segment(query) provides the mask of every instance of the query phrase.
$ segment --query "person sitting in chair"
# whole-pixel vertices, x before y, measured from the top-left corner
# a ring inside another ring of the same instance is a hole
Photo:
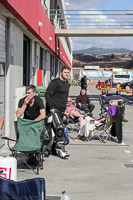
[[[100,99],[101,97],[101,102],[103,106],[108,106],[110,102],[110,106],[111,105],[111,101],[114,102],[106,96],[107,94],[105,89],[101,91],[103,92],[102,93]],[[129,121],[124,118],[125,107],[123,99],[115,99],[115,101],[119,104],[117,105],[122,105],[122,110],[123,118],[123,122],[127,122]]]
[[[77,118],[79,122],[80,126],[82,126],[82,124],[84,116],[78,112],[78,111],[75,105],[72,104],[72,99],[73,98],[69,97],[67,99],[67,104],[65,112],[65,114],[70,116],[70,117],[74,119],[75,118]]]
[[[17,118],[20,118],[24,113],[24,117],[23,118],[32,120],[39,121],[45,118],[45,108],[43,102],[43,101],[40,97],[36,96],[36,87],[34,85],[30,85],[26,87],[26,96],[23,98],[19,100],[18,108],[16,114]]]
[[[101,124],[105,123],[105,121],[107,117],[107,113],[105,113],[105,115],[103,117],[99,118],[93,118],[89,116],[86,118],[89,118],[89,122],[88,120],[89,124],[93,119],[95,127],[98,126],[103,125]],[[86,124],[84,119],[82,125],[82,126],[79,133],[77,137],[78,138],[84,141],[87,141],[88,139],[89,138],[85,136],[85,128]]]
[[[76,100],[76,104],[79,109],[85,111],[87,113],[92,113],[93,109],[94,111],[95,105],[91,103],[89,98],[86,94],[86,90],[82,88],[79,96],[77,96]]]
[[[71,117],[73,119],[78,119],[80,126],[79,132],[77,138],[82,139],[82,140],[86,139],[86,136],[85,138],[83,134],[82,136],[82,131],[84,123],[83,124],[84,120],[84,115],[80,114],[77,109],[75,105],[72,104],[72,99],[73,98],[69,97],[67,99],[67,106],[65,112],[66,115]]]
[[[45,114],[45,109],[43,101],[40,97],[36,96],[36,87],[34,85],[30,85],[26,87],[26,95],[25,97],[20,99],[19,101],[18,108],[16,112],[17,119],[18,118],[19,118],[23,115],[24,115],[23,118],[26,119],[37,121],[39,121],[45,119],[46,115]],[[31,164],[34,159],[33,157],[31,160],[29,158],[28,163]],[[31,157],[30,153],[29,156],[30,157]],[[36,161],[36,158],[35,159]]]
[[[4,122],[4,121],[1,117],[0,120],[0,137],[2,134],[2,130]]]

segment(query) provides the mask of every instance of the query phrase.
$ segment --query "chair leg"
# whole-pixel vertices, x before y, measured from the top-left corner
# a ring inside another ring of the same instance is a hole
[[[103,132],[99,135],[95,129],[91,131],[90,132],[88,138],[89,142],[90,141],[94,138],[94,139],[98,139],[100,142],[105,143],[105,141],[102,137]]]
[[[42,171],[43,167],[43,153],[41,153],[40,156],[40,168]]]
[[[31,157],[35,154],[31,154],[30,157],[28,153],[24,153],[26,157],[26,159],[25,160],[21,159],[18,155],[17,158],[17,160],[22,162],[20,163],[19,163],[17,167],[21,166],[23,162],[23,164],[24,164],[30,169],[37,175],[39,174],[40,165],[42,165],[41,168],[43,165],[43,164],[42,162],[41,164],[40,154],[38,158],[39,158],[37,163],[37,159],[36,161]],[[28,165],[28,160],[31,160],[33,164],[37,165],[36,166],[36,170],[33,169],[29,163]],[[41,161],[43,162],[43,160]]]

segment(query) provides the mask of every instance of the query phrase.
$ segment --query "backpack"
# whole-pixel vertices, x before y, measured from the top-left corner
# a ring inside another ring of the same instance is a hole
[[[115,122],[113,122],[111,129],[111,133],[110,131],[111,135],[111,136],[116,137],[116,133]]]
[[[113,117],[114,115],[115,117],[116,110],[116,106],[114,104],[113,106],[109,106],[108,109],[109,115]]]

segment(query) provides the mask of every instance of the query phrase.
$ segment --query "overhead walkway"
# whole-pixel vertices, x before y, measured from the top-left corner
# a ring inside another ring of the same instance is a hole
[[[108,30],[104,29],[98,30],[100,29],[86,29],[88,30],[84,29],[70,29],[72,30],[68,29],[55,29],[55,33],[57,36],[64,37],[122,37],[122,36],[124,37],[133,36],[133,29],[128,30],[126,29],[115,29],[117,30],[110,29]]]

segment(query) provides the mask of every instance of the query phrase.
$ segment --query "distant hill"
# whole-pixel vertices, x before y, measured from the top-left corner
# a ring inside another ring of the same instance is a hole
[[[133,52],[130,50],[122,48],[118,49],[117,48],[111,49],[101,48],[93,47],[91,48],[78,50],[73,52],[73,54],[75,54],[79,53],[80,54],[82,53],[86,54],[84,53],[89,54],[95,54],[96,55],[103,54],[118,53],[124,53]]]

